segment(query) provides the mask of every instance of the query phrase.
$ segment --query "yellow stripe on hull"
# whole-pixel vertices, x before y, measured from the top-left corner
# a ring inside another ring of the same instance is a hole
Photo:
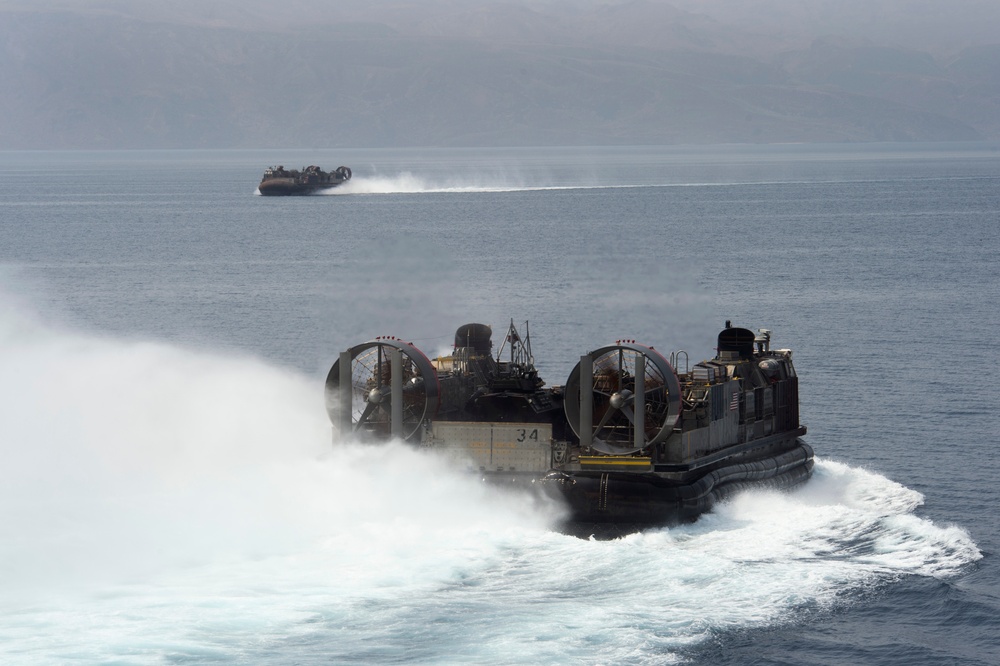
[[[581,456],[579,460],[581,467],[594,466],[624,468],[651,468],[651,458],[647,457],[624,457],[602,456]]]

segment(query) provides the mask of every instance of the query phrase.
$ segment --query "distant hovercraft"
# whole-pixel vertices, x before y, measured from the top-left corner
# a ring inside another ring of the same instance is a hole
[[[266,170],[258,187],[259,194],[267,196],[299,195],[310,194],[316,191],[336,187],[350,180],[352,176],[351,168],[342,165],[332,172],[324,172],[319,166],[312,165],[298,170],[287,171],[283,166],[270,167]]]

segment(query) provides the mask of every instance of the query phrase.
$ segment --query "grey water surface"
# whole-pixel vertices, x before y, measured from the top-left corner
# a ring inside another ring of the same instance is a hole
[[[581,663],[993,664],[1000,661],[1000,524],[997,491],[1000,258],[1000,151],[993,143],[478,150],[55,152],[0,153],[0,660],[18,663]],[[624,337],[706,359],[724,322],[770,329],[775,346],[794,350],[803,414],[818,461],[814,479],[793,494],[746,493],[689,525],[602,542],[573,539],[550,530],[558,510],[494,492],[401,444],[369,448],[331,440],[322,401],[322,379],[340,350],[379,335],[397,335],[433,355],[449,348],[456,327],[477,320],[501,328],[529,320],[534,354],[543,379],[561,385],[582,353]],[[289,198],[258,197],[254,189],[265,166],[351,166],[352,183],[324,194]]]

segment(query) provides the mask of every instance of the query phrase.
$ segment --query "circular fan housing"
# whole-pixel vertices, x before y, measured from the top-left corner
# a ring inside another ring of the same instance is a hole
[[[585,356],[591,363],[577,363],[566,382],[564,407],[568,421],[575,434],[597,451],[613,455],[626,455],[640,451],[665,439],[671,432],[679,417],[681,409],[681,394],[679,382],[670,363],[655,349],[633,343],[620,343],[598,349]],[[590,414],[581,419],[581,410],[590,407]],[[590,401],[581,393],[581,389],[590,393]],[[641,380],[637,381],[637,371],[641,373]],[[586,364],[591,366],[589,373]]]
[[[354,346],[333,365],[327,377],[325,387],[327,411],[334,425],[347,424],[346,404],[342,401],[349,400],[350,429],[353,434],[378,439],[400,438],[406,440],[418,434],[421,424],[434,416],[437,409],[440,389],[436,370],[424,353],[409,343],[386,337]],[[341,365],[347,353],[350,357],[350,387],[343,387]],[[397,420],[396,432],[393,427],[394,407],[398,403],[403,407],[395,415]],[[394,382],[394,367],[399,378]],[[400,357],[394,362],[393,355],[397,353]]]

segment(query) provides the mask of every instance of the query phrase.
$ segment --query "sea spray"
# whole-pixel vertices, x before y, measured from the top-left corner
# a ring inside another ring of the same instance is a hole
[[[332,440],[320,382],[249,358],[147,342],[114,340],[68,332],[7,318],[0,355],[0,448],[3,548],[3,569],[14,573],[7,583],[25,591],[135,579],[175,567],[205,564],[216,560],[289,553],[334,534],[373,524],[401,524],[405,527],[532,521],[530,501],[498,494],[477,480],[452,470],[444,461],[396,442],[377,447]]]
[[[909,575],[948,577],[982,556],[964,529],[936,525],[914,513],[922,501],[920,494],[873,472],[818,458],[814,478],[793,493],[757,491],[740,494],[692,524],[648,531],[611,541],[576,539],[550,530],[558,513],[523,496],[504,494],[452,469],[434,456],[398,442],[371,447],[332,439],[318,381],[248,357],[146,341],[111,339],[45,325],[7,300],[0,323],[0,482],[0,566],[5,573],[0,656],[16,662],[241,659],[261,663],[454,659],[473,662],[563,662],[567,660],[650,663],[678,660],[685,649],[721,632],[793,622],[797,616],[852,603],[853,595]]]

